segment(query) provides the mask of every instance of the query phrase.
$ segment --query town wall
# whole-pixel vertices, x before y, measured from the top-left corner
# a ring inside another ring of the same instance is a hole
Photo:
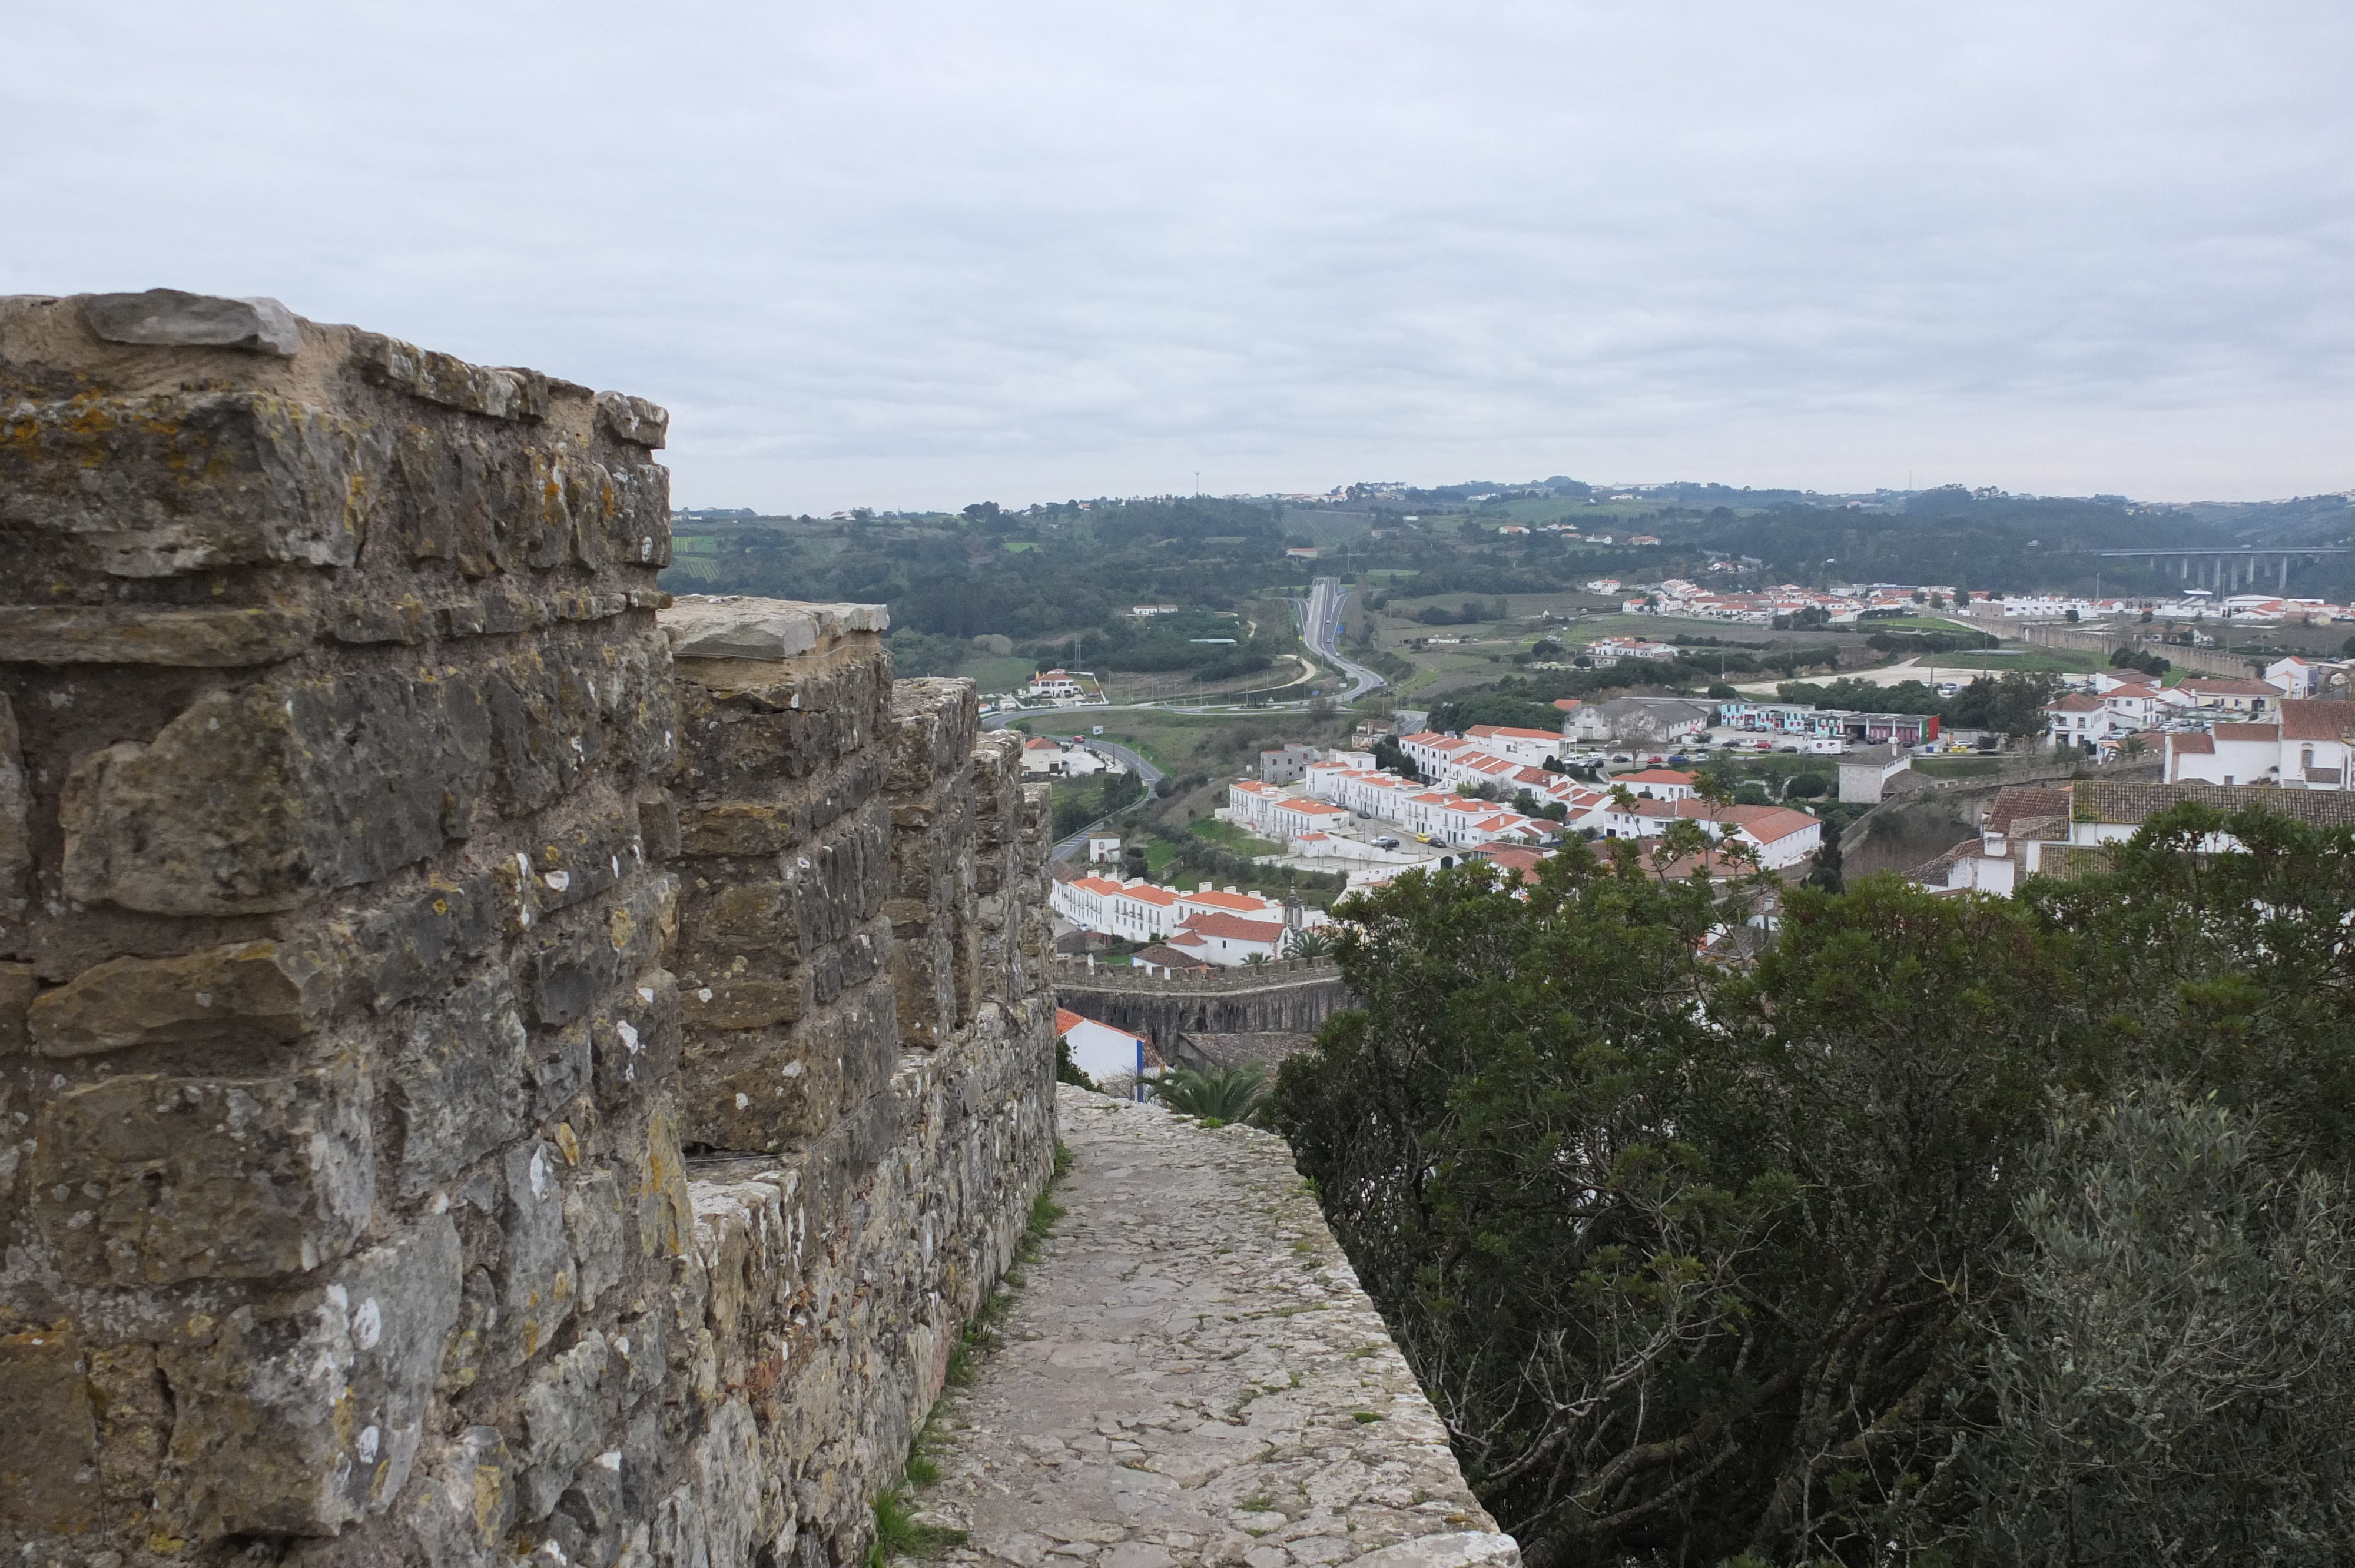
[[[0,1540],[9,1563],[77,1568],[335,1561],[484,1568],[530,1556],[552,1568],[813,1568],[858,1561],[961,1322],[994,1282],[1052,1164],[1051,1024],[1044,967],[1045,792],[1019,788],[1007,743],[976,739],[969,687],[890,681],[879,609],[759,603],[662,609],[668,511],[662,409],[529,371],[477,366],[276,305],[162,292],[0,302]]]
[[[1154,978],[1110,967],[1059,966],[1053,983],[1058,1004],[1084,1016],[1147,1037],[1167,1060],[1180,1060],[1179,1035],[1313,1034],[1335,1013],[1353,1004],[1337,964],[1327,959],[1276,961],[1257,971],[1238,968],[1202,977]]]

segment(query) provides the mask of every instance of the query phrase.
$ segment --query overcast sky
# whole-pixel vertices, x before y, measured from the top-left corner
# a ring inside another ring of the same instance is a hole
[[[14,8],[0,65],[0,291],[55,293],[158,286],[280,297],[299,313],[654,397],[672,408],[674,493],[682,504],[821,511],[1191,491],[1317,491],[1356,479],[1700,479],[1836,490],[1958,482],[2048,493],[2256,498],[2355,485],[2355,5],[2329,0],[1457,4],[1306,0],[832,4],[74,2]]]

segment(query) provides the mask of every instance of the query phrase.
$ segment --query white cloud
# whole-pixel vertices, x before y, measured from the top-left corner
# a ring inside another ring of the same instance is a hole
[[[814,509],[1184,489],[1316,488],[1359,475],[1689,477],[1831,487],[1958,478],[2038,490],[2264,495],[2345,486],[2355,390],[2352,13],[2335,4],[1654,5],[884,4],[848,8],[411,4],[398,10],[238,3],[202,8],[94,2],[17,18],[0,68],[14,154],[0,168],[0,289],[37,292],[157,285],[276,294],[314,318],[354,320],[478,359],[531,365],[668,402],[682,501]]]

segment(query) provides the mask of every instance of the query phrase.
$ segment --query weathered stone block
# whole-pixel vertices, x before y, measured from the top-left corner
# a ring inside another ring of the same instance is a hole
[[[423,1550],[429,1568],[491,1568],[506,1561],[506,1537],[517,1512],[514,1460],[503,1434],[496,1426],[477,1425],[465,1428],[432,1456],[421,1484],[412,1487],[401,1517]]]
[[[649,878],[605,913],[602,921],[582,921],[578,916],[544,931],[528,961],[528,985],[535,1015],[543,1024],[564,1025],[581,1018],[622,980],[655,965],[676,939],[677,881],[666,875]]]
[[[611,1568],[620,1554],[625,1521],[624,1513],[623,1452],[616,1447],[595,1456],[579,1467],[547,1522],[547,1536],[579,1568]]]
[[[155,1044],[266,1044],[291,1040],[320,1025],[331,1009],[338,975],[325,956],[260,939],[165,959],[119,959],[103,963],[33,1000],[27,1020],[34,1048],[52,1057],[70,1057]]]
[[[36,1213],[69,1277],[92,1285],[150,1285],[208,1277],[255,1278],[311,1270],[346,1252],[367,1222],[375,1192],[368,1082],[357,1065],[346,1058],[315,1071],[272,1078],[208,1078],[132,1074],[61,1091],[42,1108],[33,1168]]]
[[[344,1005],[367,1005],[379,1012],[433,990],[464,960],[483,952],[501,929],[502,897],[496,878],[479,874],[461,879],[431,879],[424,891],[387,905],[364,918],[355,935]]]
[[[272,663],[293,656],[310,644],[317,629],[309,611],[276,608],[200,609],[142,606],[80,607],[0,605],[0,661],[44,663],[116,663],[215,668],[230,668]]]
[[[659,1105],[649,1118],[645,1157],[637,1168],[638,1235],[642,1255],[652,1257],[677,1257],[686,1253],[693,1230],[693,1214],[678,1139],[678,1124],[675,1114],[667,1105]]]
[[[32,860],[28,814],[30,800],[20,749],[20,740],[13,706],[5,694],[0,694],[0,914],[15,914],[23,908],[27,894],[27,877]]]
[[[387,1079],[397,1143],[395,1194],[404,1201],[422,1195],[520,1134],[532,1106],[532,1086],[527,1073],[530,1044],[512,985],[502,972],[472,980],[439,1006],[421,1011],[406,1031]]]
[[[641,794],[636,801],[640,837],[646,855],[657,863],[665,863],[677,857],[680,852],[680,819],[676,802],[666,790],[656,789]]]
[[[635,713],[634,693],[656,675],[646,658],[582,647],[518,654],[471,668],[370,672],[328,679],[273,679],[200,697],[147,743],[121,743],[77,760],[62,802],[67,892],[75,899],[176,916],[261,913],[294,908],[325,892],[373,880],[434,852],[468,824],[476,798],[495,789],[507,810],[538,810],[568,790],[605,755],[611,711],[658,762],[663,747],[636,733],[661,715]]]
[[[539,1032],[531,1054],[532,1116],[542,1124],[559,1120],[574,1108],[574,1104],[591,1086],[593,1062],[590,1025],[586,1020],[575,1022],[559,1030]]]
[[[598,1449],[606,1402],[603,1393],[609,1359],[608,1342],[602,1333],[591,1331],[534,1375],[519,1401],[523,1426],[520,1520],[538,1520],[550,1512],[581,1464]]]
[[[596,1170],[571,1184],[565,1196],[566,1222],[577,1264],[579,1309],[585,1311],[594,1308],[600,1298],[623,1276],[627,1266],[625,1224],[617,1181],[610,1171]]]
[[[806,986],[801,980],[724,979],[682,990],[679,998],[682,1020],[691,1031],[729,1032],[754,1030],[792,1023],[801,1018],[807,1007]]]
[[[677,659],[782,662],[831,650],[861,634],[879,635],[889,629],[888,608],[878,605],[815,603],[746,597],[690,595],[680,597],[659,616]],[[762,674],[725,673],[721,680],[762,682]]]
[[[30,1044],[27,1018],[37,986],[33,966],[27,964],[0,964],[0,1055],[27,1050]]]
[[[208,392],[19,404],[0,415],[0,520],[68,548],[70,560],[111,576],[140,578],[274,563],[346,567],[354,562],[376,501],[385,455],[381,440],[357,421],[260,392]]]
[[[511,1150],[504,1159],[506,1200],[499,1215],[506,1252],[496,1277],[500,1290],[497,1338],[487,1357],[492,1365],[511,1365],[526,1361],[546,1348],[574,1310],[578,1296],[576,1263],[565,1223],[562,1155],[552,1142],[534,1139]]]
[[[0,1431],[11,1435],[0,1446],[0,1523],[21,1529],[78,1533],[96,1523],[102,1507],[96,1422],[80,1344],[73,1334],[50,1329],[0,1335]]]
[[[688,761],[673,784],[698,800],[718,794],[740,799],[774,800],[782,783],[823,774],[869,747],[889,724],[890,656],[876,638],[866,637],[794,660],[678,659],[674,665],[681,683],[681,723]]]
[[[158,1487],[175,1414],[169,1387],[161,1374],[155,1344],[136,1341],[90,1350],[87,1359],[93,1406],[98,1414],[100,1474],[102,1492],[114,1518],[143,1511]]]
[[[166,1344],[161,1358],[177,1408],[158,1506],[182,1534],[202,1537],[250,1530],[324,1536],[390,1504],[403,1489],[426,1427],[428,1403],[460,1298],[462,1254],[454,1226],[445,1215],[428,1215],[400,1235],[350,1260],[330,1284],[262,1310],[242,1306],[217,1323],[191,1325],[191,1342]]]
[[[614,1004],[610,1015],[601,1014],[591,1022],[594,1087],[600,1105],[611,1107],[630,1102],[652,1086],[669,1083],[677,1068],[680,1035],[677,985],[675,976],[664,969],[644,971]]]
[[[239,914],[290,909],[331,890],[374,879],[437,850],[486,781],[493,725],[479,687],[464,681],[370,676],[335,680],[269,682],[200,697],[146,744],[123,743],[80,758],[67,782],[63,802],[66,889],[70,898],[168,915]]]
[[[798,960],[800,945],[784,881],[753,876],[722,885],[709,896],[699,900],[692,922],[687,950],[691,960],[708,955],[724,964],[727,956],[752,951],[774,951]]]
[[[979,711],[976,686],[969,680],[929,678],[896,682],[893,687],[891,715],[895,728],[892,771],[888,787],[896,795],[922,794],[939,783],[954,780],[963,773],[970,757]]]
[[[669,418],[667,411],[647,400],[624,394],[608,391],[597,393],[594,401],[599,427],[612,439],[655,450],[665,447]]]
[[[228,298],[195,294],[167,288],[139,292],[98,294],[81,298],[83,319],[96,336],[112,343],[142,345],[230,348],[291,358],[301,347],[297,319],[282,302],[271,298]]]
[[[480,366],[380,334],[364,334],[357,335],[351,349],[352,361],[368,379],[432,403],[492,418],[537,421],[546,417],[549,408],[549,379],[538,371]]]

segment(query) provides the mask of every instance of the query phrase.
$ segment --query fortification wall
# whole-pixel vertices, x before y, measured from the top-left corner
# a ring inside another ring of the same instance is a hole
[[[1044,807],[974,735],[968,694],[890,683],[878,610],[766,606],[752,620],[807,641],[703,649],[675,669],[653,576],[668,557],[663,411],[528,371],[479,367],[274,305],[161,293],[0,302],[0,1550],[25,1565],[344,1562],[709,1568],[853,1562],[959,1319],[995,1277],[1051,1160],[1051,1037],[1042,975]],[[919,853],[927,812],[950,859]]]
[[[1167,1059],[1180,1060],[1179,1036],[1273,1033],[1312,1035],[1336,1012],[1352,1004],[1337,966],[1321,959],[1268,965],[1272,980],[1240,969],[1220,971],[1204,980],[1146,978],[1109,967],[1092,969],[1068,963],[1059,966],[1053,987],[1060,1004],[1086,1017],[1148,1037]]]

